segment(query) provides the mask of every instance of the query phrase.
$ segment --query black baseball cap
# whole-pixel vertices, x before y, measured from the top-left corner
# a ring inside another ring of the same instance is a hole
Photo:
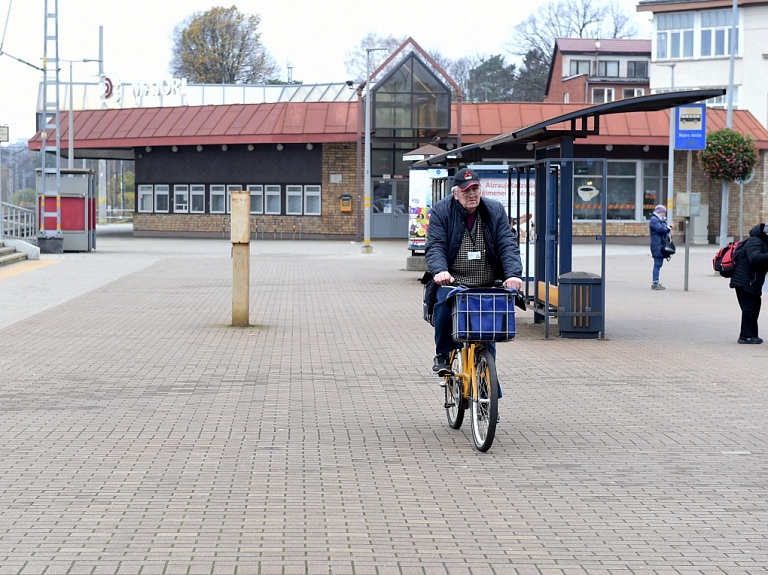
[[[453,179],[453,186],[458,188],[463,191],[474,185],[480,185],[480,179],[476,171],[468,168],[462,168],[458,170]]]

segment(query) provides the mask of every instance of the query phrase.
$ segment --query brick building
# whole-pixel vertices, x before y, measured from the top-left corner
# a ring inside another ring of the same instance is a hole
[[[651,59],[651,41],[635,39],[612,39],[558,38],[555,42],[555,46],[545,89],[545,102],[597,104],[649,94],[650,90],[649,70]]]

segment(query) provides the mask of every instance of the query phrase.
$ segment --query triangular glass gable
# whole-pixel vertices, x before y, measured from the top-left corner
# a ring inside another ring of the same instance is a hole
[[[408,138],[420,140],[437,136],[447,136],[450,131],[450,117],[451,95],[450,88],[435,75],[415,54],[411,53],[395,68],[384,77],[372,90],[372,129],[377,137]]]

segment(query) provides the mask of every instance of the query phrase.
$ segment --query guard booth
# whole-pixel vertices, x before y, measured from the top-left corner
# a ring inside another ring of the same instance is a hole
[[[57,229],[56,212],[60,211],[60,225],[64,252],[88,252],[96,249],[96,230],[97,210],[95,190],[95,175],[92,169],[60,169],[60,189],[58,197],[45,194],[44,189],[54,190],[56,174],[48,174],[47,186],[43,186],[42,171],[39,167],[36,171],[36,204],[39,229],[53,230]]]

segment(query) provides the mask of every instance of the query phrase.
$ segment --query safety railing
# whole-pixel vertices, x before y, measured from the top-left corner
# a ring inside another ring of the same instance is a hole
[[[36,245],[37,241],[37,218],[35,209],[30,209],[4,202],[0,202],[0,239],[15,239],[22,240],[31,244]]]

